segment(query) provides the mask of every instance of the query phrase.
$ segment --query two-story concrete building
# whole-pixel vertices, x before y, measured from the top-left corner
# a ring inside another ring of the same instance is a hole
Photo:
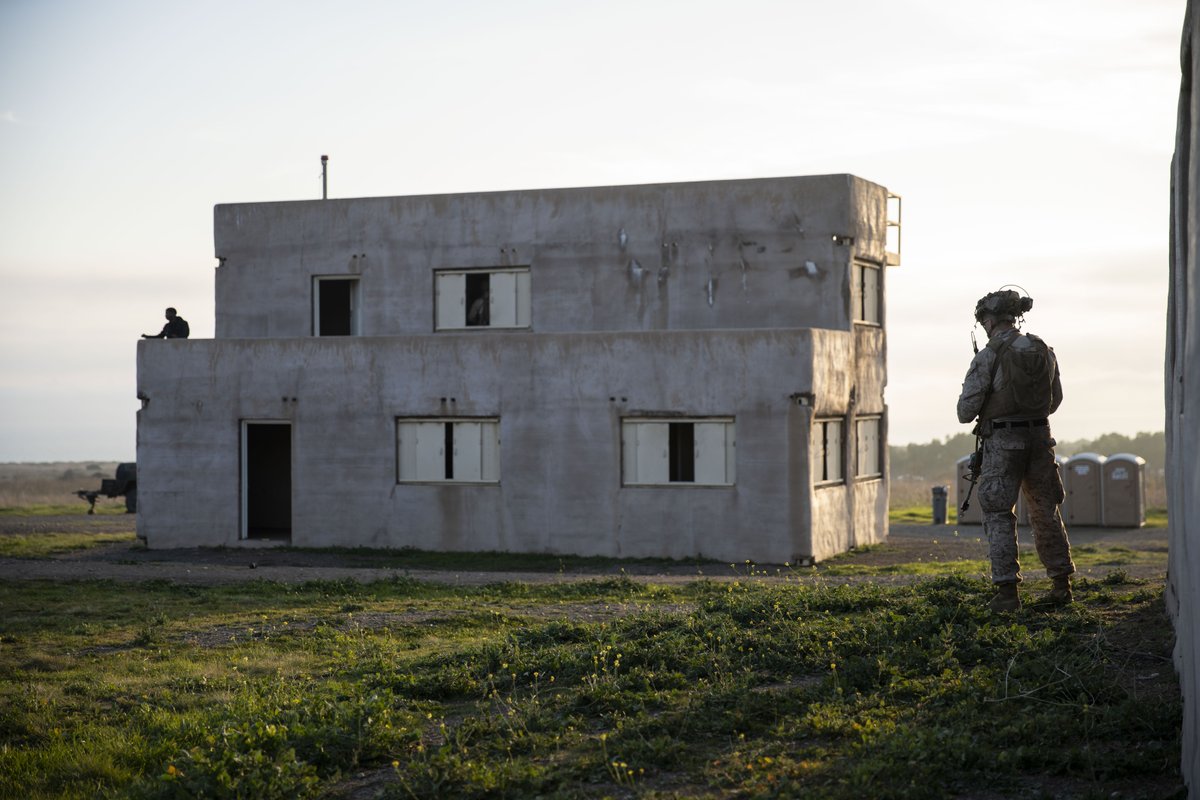
[[[216,335],[213,340],[148,340],[138,344],[139,533],[152,548],[276,544],[707,558],[775,562],[819,559],[887,537],[885,271],[898,260],[886,188],[847,175],[676,184],[225,205],[215,208]]]

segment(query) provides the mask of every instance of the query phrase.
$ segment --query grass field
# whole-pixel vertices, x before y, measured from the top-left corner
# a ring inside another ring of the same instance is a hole
[[[1163,797],[1177,789],[1179,703],[1169,660],[1171,634],[1162,610],[1161,587],[1131,583],[1118,569],[1105,581],[1079,582],[1080,602],[1064,610],[1031,609],[997,619],[985,614],[986,582],[950,576],[899,586],[704,581],[668,588],[621,579],[548,585],[500,584],[468,590],[401,579],[372,584],[314,583],[293,587],[259,582],[227,587],[0,581],[0,796],[7,797],[484,797],[860,797],[1032,796],[1048,782],[1075,797]]]
[[[452,586],[400,578],[367,584],[325,581],[296,586],[258,581],[219,586],[0,579],[0,798],[535,798],[1052,798],[1179,798],[1180,697],[1171,662],[1172,632],[1163,607],[1161,583],[1132,579],[1123,567],[1164,565],[1165,553],[1108,546],[1074,548],[1077,564],[1107,571],[1107,577],[1077,581],[1077,603],[1060,609],[1036,606],[998,618],[984,611],[990,590],[983,560],[958,559],[881,563],[869,547],[810,568],[769,570],[747,565],[736,580],[653,585],[623,577],[577,582]],[[508,569],[546,572],[611,568],[613,560],[525,556],[343,550],[329,555],[400,569]],[[0,536],[0,558],[43,559],[108,543],[134,545],[132,532],[80,534],[51,531]],[[1025,585],[1030,599],[1049,587],[1035,580]]]
[[[893,503],[889,510],[889,521],[893,523],[908,524],[932,524],[932,504],[928,503],[921,505],[900,505]],[[1167,512],[1165,507],[1147,507],[1144,528],[1157,529],[1167,529]],[[957,522],[957,509],[952,504],[947,510],[947,523],[952,525]]]

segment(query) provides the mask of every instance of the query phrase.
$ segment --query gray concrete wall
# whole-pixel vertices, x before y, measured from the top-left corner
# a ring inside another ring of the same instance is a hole
[[[460,334],[412,337],[186,341],[153,340],[139,343],[139,533],[153,547],[237,545],[240,531],[239,421],[286,419],[293,424],[293,545],[411,547],[439,550],[496,550],[624,556],[705,556],[728,560],[779,562],[832,554],[849,541],[882,539],[878,513],[858,533],[843,521],[814,547],[806,498],[809,434],[795,397],[821,387],[824,406],[849,408],[851,378],[841,365],[854,345],[849,332],[795,330],[479,336]],[[640,413],[734,416],[737,435],[737,479],[733,487],[622,487],[619,420]],[[501,421],[501,483],[495,486],[396,483],[396,417],[497,415]]]
[[[359,275],[364,336],[433,333],[433,273],[435,269],[529,265],[531,272],[532,330],[544,332],[817,327],[850,330],[850,265],[852,257],[885,262],[886,189],[850,175],[820,176],[637,186],[539,190],[453,195],[218,205],[215,210],[217,338],[282,338],[311,336],[311,282],[314,275]]]
[[[1200,18],[1196,2],[1188,1],[1182,39],[1182,75],[1176,145],[1172,169],[1171,275],[1166,344],[1166,427],[1170,549],[1168,572],[1167,603],[1174,618],[1177,635],[1175,657],[1184,704],[1182,738],[1182,773],[1193,797],[1200,792],[1200,469],[1195,446],[1200,440],[1200,265],[1200,133]]]

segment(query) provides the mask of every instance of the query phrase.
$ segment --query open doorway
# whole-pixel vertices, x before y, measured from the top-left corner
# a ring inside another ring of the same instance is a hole
[[[242,421],[242,538],[253,539],[290,540],[292,527],[291,490],[291,424],[285,421]]]

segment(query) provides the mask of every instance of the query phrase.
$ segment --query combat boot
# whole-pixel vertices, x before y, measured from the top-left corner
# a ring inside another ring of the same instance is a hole
[[[1063,605],[1073,603],[1073,598],[1070,575],[1061,575],[1053,578],[1053,587],[1050,592],[1046,594],[1042,600],[1043,603],[1058,605]]]
[[[994,613],[1016,611],[1021,608],[1021,602],[1015,582],[996,584],[997,592],[990,602],[988,608]]]

